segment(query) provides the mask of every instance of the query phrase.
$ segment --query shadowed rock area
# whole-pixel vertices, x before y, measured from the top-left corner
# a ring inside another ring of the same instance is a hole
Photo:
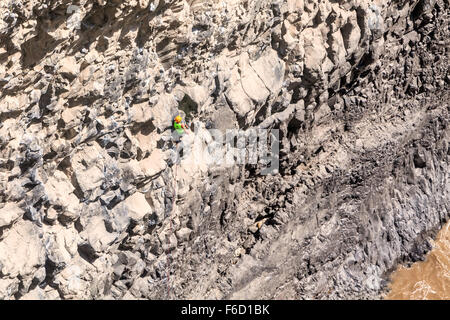
[[[227,1],[175,0],[6,0],[0,2],[0,299],[378,299],[385,295],[393,269],[422,260],[431,248],[431,240],[450,217],[449,146],[449,0],[274,0],[231,0]],[[279,170],[265,176],[263,163],[213,166],[187,159],[173,163],[172,119],[181,112],[194,130],[182,139],[195,145],[193,154],[213,138],[207,129],[278,129],[280,134]]]

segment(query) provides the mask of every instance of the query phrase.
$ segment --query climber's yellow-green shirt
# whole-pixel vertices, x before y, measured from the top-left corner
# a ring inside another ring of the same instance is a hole
[[[183,134],[184,133],[184,129],[182,128],[181,123],[174,122],[174,127],[176,131],[180,134]]]

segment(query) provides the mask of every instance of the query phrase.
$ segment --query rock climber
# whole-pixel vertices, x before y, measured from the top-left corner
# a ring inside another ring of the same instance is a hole
[[[177,133],[180,137],[186,132],[184,131],[189,129],[185,123],[182,123],[182,119],[179,115],[175,117],[174,124],[174,128]]]
[[[182,122],[182,117],[179,115],[175,117],[174,122],[174,129],[175,129],[172,134],[173,141],[175,142],[172,148],[173,148],[174,153],[172,157],[172,163],[179,163],[180,160],[183,155],[183,151],[184,147],[183,143],[180,143],[181,139],[185,132],[189,132],[188,129],[189,129],[187,125],[186,124]]]

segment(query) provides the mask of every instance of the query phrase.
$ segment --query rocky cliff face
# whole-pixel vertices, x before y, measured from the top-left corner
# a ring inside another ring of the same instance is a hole
[[[65,299],[282,298],[381,298],[390,273],[399,264],[420,260],[430,248],[429,240],[450,216],[449,190],[449,36],[448,0],[368,0],[206,1],[4,0],[0,7],[0,299]],[[280,168],[271,175],[261,175],[262,165],[208,166],[200,162],[173,163],[172,118],[182,110],[196,129],[185,139],[209,141],[208,128],[224,129],[275,128],[280,130]]]

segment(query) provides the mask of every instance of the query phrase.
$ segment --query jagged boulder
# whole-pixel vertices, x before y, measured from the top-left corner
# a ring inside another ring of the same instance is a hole
[[[45,264],[45,249],[44,244],[40,236],[41,230],[34,224],[30,221],[20,221],[4,236],[0,243],[0,271],[3,276],[9,278],[15,278],[19,276],[24,280],[34,276],[35,271]]]
[[[11,225],[21,217],[22,217],[25,212],[17,203],[7,203],[1,208],[0,209],[0,228],[6,227]]]

